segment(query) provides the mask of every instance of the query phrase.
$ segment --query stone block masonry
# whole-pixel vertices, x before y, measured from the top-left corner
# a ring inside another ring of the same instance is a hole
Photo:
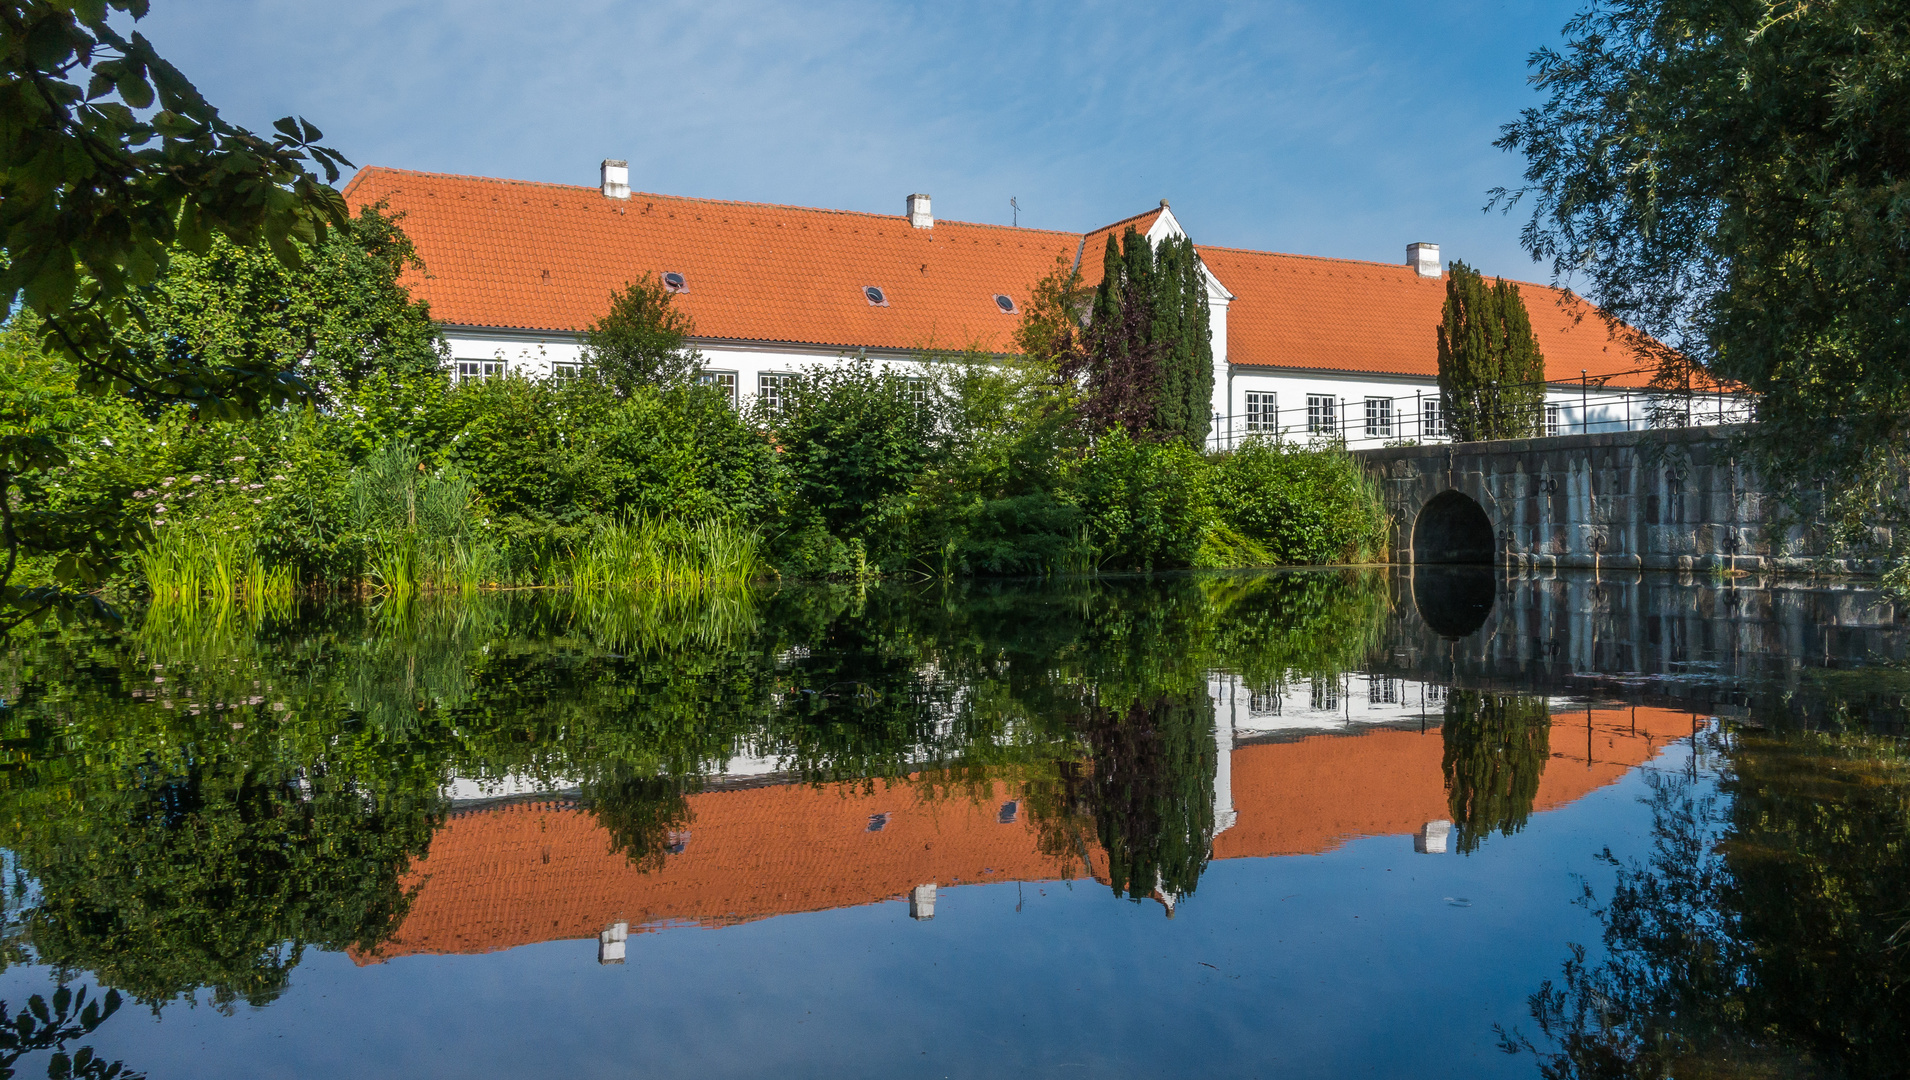
[[[1881,528],[1857,545],[1837,545],[1819,515],[1817,494],[1768,491],[1755,471],[1740,458],[1741,425],[1380,448],[1354,452],[1366,472],[1378,482],[1392,522],[1395,561],[1422,564],[1493,564],[1519,569],[1686,570],[1875,575],[1884,570],[1891,536]]]

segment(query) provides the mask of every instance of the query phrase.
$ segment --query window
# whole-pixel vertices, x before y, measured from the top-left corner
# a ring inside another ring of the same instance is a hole
[[[1317,678],[1311,683],[1310,706],[1314,711],[1337,711],[1339,707],[1339,686],[1337,678]]]
[[[506,369],[506,362],[499,360],[458,360],[456,364],[456,377],[459,382],[473,379],[490,378],[502,375]]]
[[[1547,403],[1545,407],[1545,435],[1550,436],[1556,436],[1561,434],[1561,410],[1558,404]]]
[[[881,288],[872,285],[863,287],[863,294],[871,306],[889,306],[885,293]]]
[[[785,402],[785,391],[797,377],[793,375],[764,373],[758,377],[758,396],[764,407],[772,416],[780,412]]]
[[[1281,712],[1281,698],[1271,690],[1250,691],[1248,709],[1250,717],[1277,715]]]
[[[993,299],[995,304],[1002,313],[1013,315],[1019,312],[1012,298],[1004,294],[996,294]]]
[[[1011,824],[1017,822],[1019,807],[1018,800],[1003,803],[998,812],[998,824]]]
[[[1246,400],[1247,428],[1249,432],[1277,431],[1277,418],[1276,393],[1247,392]]]
[[[922,377],[905,377],[904,382],[904,392],[912,403],[919,409],[928,407],[928,386],[927,379]]]
[[[883,830],[890,821],[891,813],[885,812],[870,815],[868,825],[865,831],[870,832],[878,832]]]
[[[1428,684],[1423,687],[1423,699],[1428,704],[1440,704],[1448,701],[1448,687]]]
[[[1314,434],[1337,432],[1338,423],[1336,398],[1325,395],[1307,395],[1308,432]]]
[[[585,366],[580,362],[573,362],[553,361],[551,367],[551,375],[554,381],[567,382],[581,377]]]
[[[1437,397],[1422,399],[1421,438],[1445,438],[1448,434],[1442,399]]]
[[[706,370],[698,373],[698,382],[703,385],[714,386],[722,392],[733,407],[736,403],[737,385],[737,373],[732,371],[714,371]]]
[[[1365,401],[1365,411],[1366,417],[1365,432],[1368,437],[1391,438],[1393,433],[1393,399],[1389,397],[1368,397]]]
[[[662,274],[662,282],[666,290],[670,293],[687,293],[687,280],[683,274],[672,271]]]
[[[1399,699],[1399,680],[1392,678],[1369,675],[1369,705],[1397,704]]]

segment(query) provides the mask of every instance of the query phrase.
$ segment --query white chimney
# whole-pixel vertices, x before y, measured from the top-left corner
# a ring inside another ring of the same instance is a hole
[[[600,932],[598,958],[600,964],[621,964],[625,962],[628,933],[628,923],[619,921]]]
[[[913,228],[928,229],[933,228],[934,222],[931,212],[930,195],[917,193],[907,196],[907,216]]]
[[[1438,820],[1425,823],[1414,836],[1414,849],[1416,853],[1438,854],[1447,852],[1449,839],[1453,829],[1453,823],[1446,820]]]
[[[1409,244],[1407,250],[1407,265],[1415,267],[1420,277],[1437,279],[1443,277],[1439,245],[1424,242]]]
[[[628,162],[624,160],[606,159],[601,162],[601,185],[603,195],[607,198],[626,199],[630,197]]]
[[[919,921],[932,920],[935,913],[936,891],[936,883],[930,882],[915,887],[911,892],[909,902],[909,913],[911,918]]]

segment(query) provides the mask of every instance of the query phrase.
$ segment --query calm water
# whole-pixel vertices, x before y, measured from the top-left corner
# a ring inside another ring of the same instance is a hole
[[[1903,1073],[1910,941],[1910,769],[1898,747],[1910,694],[1906,625],[1889,599],[1860,587],[1692,580],[1316,572],[988,587],[790,588],[629,604],[530,593],[400,607],[336,605],[262,615],[156,612],[128,631],[52,630],[0,653],[6,903],[0,999],[32,1021],[19,1075],[45,1074],[57,1042],[158,1077],[885,1076],[1871,1076]],[[61,987],[125,1001],[103,1019],[54,994]]]

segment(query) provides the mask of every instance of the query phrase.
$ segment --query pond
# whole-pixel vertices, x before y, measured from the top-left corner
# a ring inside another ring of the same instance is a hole
[[[1283,572],[1010,584],[803,586],[646,597],[635,603],[535,592],[262,611],[154,609],[125,630],[68,626],[15,637],[0,660],[6,898],[0,993],[15,1023],[0,1066],[170,1077],[871,1076],[1435,1076],[1886,1075],[1903,1071],[1910,929],[1907,625],[1889,597],[1861,585],[1660,576],[1534,578],[1456,569]]]

